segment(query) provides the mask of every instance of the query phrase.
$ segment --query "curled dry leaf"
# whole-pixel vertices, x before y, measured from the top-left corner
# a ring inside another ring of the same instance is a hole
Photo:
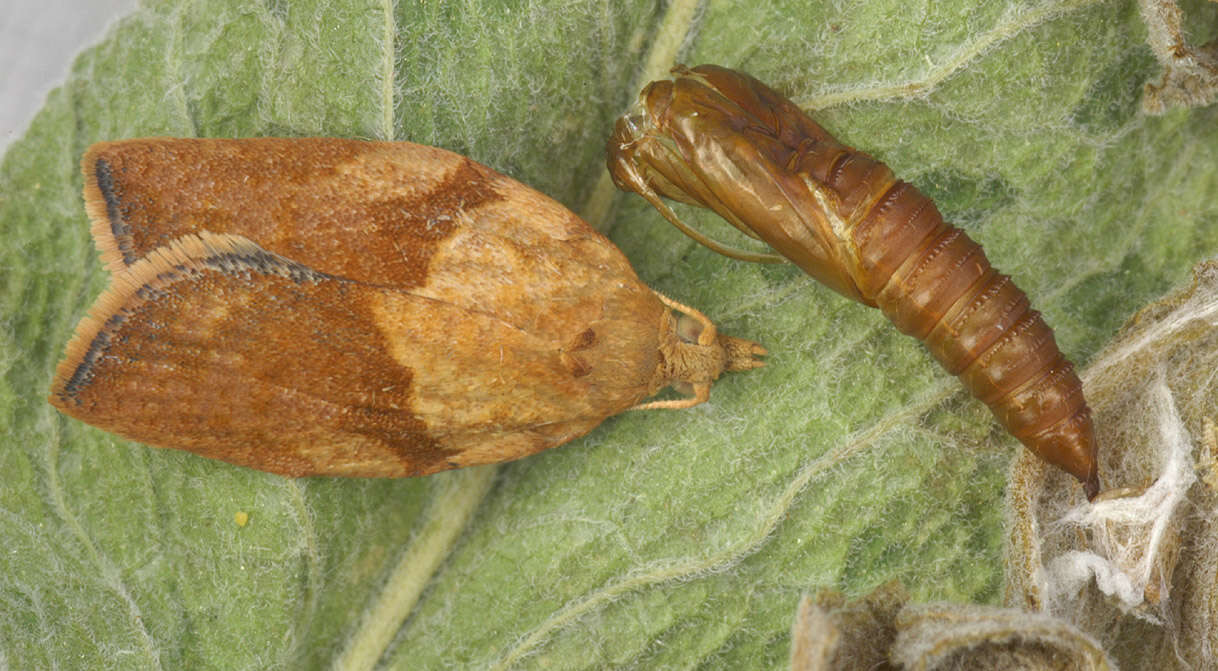
[[[1147,43],[1164,69],[1158,82],[1148,82],[1144,87],[1143,110],[1150,114],[1162,114],[1174,107],[1197,107],[1211,104],[1218,95],[1218,39],[1198,47],[1189,45],[1185,37],[1183,12],[1175,0],[1140,0],[1140,10],[1147,27]]]
[[[1218,262],[1210,261],[1197,267],[1192,285],[1140,311],[1083,376],[1105,450],[1101,466],[1117,489],[1103,493],[1092,507],[1071,507],[1057,492],[1056,475],[1037,461],[1021,457],[1016,464],[1008,507],[1011,532],[1007,554],[1007,604],[1058,615],[1100,638],[1123,668],[1198,668],[1212,663],[1212,650],[1218,643],[1218,579],[1213,559],[1218,540],[1218,494],[1211,485],[1214,460],[1213,415],[1218,395],[1218,307]]]
[[[1099,670],[1113,668],[1106,653],[1094,639],[1061,619],[1014,609],[958,604],[912,604],[900,583],[893,581],[850,603],[839,594],[830,592],[802,599],[792,633],[791,669],[797,671],[917,669],[928,671],[955,669],[1044,669]]]
[[[892,660],[903,669],[929,671],[956,669],[995,670],[1001,669],[1099,671],[1113,668],[1108,656],[1096,640],[1061,619],[1014,609],[1005,609],[987,606],[952,604],[909,605],[902,610],[896,622],[899,633],[892,652]]]
[[[1204,425],[1202,443],[1202,451],[1200,459],[1200,475],[1202,480],[1211,492],[1218,492],[1218,423],[1209,417],[1205,417],[1203,421]]]
[[[881,670],[892,668],[888,661],[889,652],[897,634],[894,623],[900,610],[909,600],[909,596],[899,581],[892,581],[849,603],[839,592],[823,591],[814,600],[807,595],[801,600],[792,631],[791,670],[796,671],[828,671],[836,669],[860,668]]]

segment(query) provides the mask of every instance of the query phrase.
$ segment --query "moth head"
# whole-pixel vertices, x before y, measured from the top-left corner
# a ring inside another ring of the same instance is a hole
[[[672,307],[678,313],[668,315],[674,337],[663,352],[667,365],[667,377],[674,383],[683,382],[695,385],[712,382],[724,371],[744,371],[764,366],[764,361],[757,358],[768,353],[761,345],[753,341],[722,334],[706,316],[696,310],[675,303]]]
[[[765,363],[756,358],[768,352],[756,342],[720,334],[714,324],[702,313],[657,293],[656,295],[667,309],[663,311],[660,327],[659,358],[651,386],[652,394],[669,385],[687,397],[682,399],[654,401],[635,406],[631,409],[673,409],[688,408],[708,400],[711,384],[725,371],[742,371],[760,367]]]
[[[731,372],[750,370],[764,366],[765,362],[756,357],[769,354],[764,347],[753,341],[731,336],[718,332],[716,327],[708,321],[704,321],[688,313],[680,313],[676,318],[676,335],[687,348],[700,349],[704,348],[713,352],[712,359],[720,359],[716,350],[722,350],[722,370]]]

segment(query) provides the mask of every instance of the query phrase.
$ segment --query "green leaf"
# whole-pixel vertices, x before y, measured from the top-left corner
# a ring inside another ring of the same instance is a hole
[[[56,414],[44,401],[51,374],[74,325],[107,282],[87,233],[77,160],[93,141],[140,136],[331,135],[417,141],[468,154],[584,212],[603,189],[603,145],[613,120],[638,93],[637,71],[710,61],[748,71],[810,107],[834,134],[889,163],[898,175],[926,190],[1034,300],[1075,362],[1083,366],[1138,308],[1185,279],[1194,263],[1218,252],[1218,132],[1211,109],[1146,117],[1137,109],[1142,83],[1157,73],[1134,3],[809,3],[671,4],[572,1],[433,3],[150,1],[86,53],[0,165],[0,338],[3,449],[0,453],[0,659],[13,668],[322,668],[340,660],[373,660],[391,668],[783,667],[799,594],[829,586],[855,596],[898,577],[915,599],[998,603],[1002,581],[1002,496],[1008,463],[1020,447],[913,340],[900,335],[876,311],[845,301],[790,267],[756,266],[717,256],[679,235],[639,198],[620,196],[605,228],[657,290],[706,311],[726,332],[762,341],[771,352],[767,368],[722,378],[708,403],[684,412],[627,413],[572,444],[503,467],[403,481],[288,480],[184,454],[134,445]],[[1212,8],[1188,15],[1200,25],[1214,25]]]

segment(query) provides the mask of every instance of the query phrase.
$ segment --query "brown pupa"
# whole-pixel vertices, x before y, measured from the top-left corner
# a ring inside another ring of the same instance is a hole
[[[444,150],[407,143],[265,138],[241,140],[147,139],[96,144],[81,159],[92,232],[113,281],[80,324],[55,375],[49,400],[58,410],[92,425],[150,445],[175,448],[283,475],[408,476],[523,457],[582,436],[606,418],[629,408],[686,408],[706,400],[712,383],[722,371],[755,368],[760,345],[720,334],[701,313],[668,300],[643,284],[615,245],[557,202],[481,164]],[[640,403],[670,383],[693,395],[687,399]]]
[[[618,121],[608,144],[608,168],[618,187],[642,195],[681,230],[715,250],[733,257],[756,261],[789,260],[837,292],[882,311],[902,332],[922,340],[938,361],[991,409],[1001,424],[1039,457],[1078,478],[1090,500],[1098,494],[1097,448],[1089,409],[1073,365],[1062,356],[1050,329],[1009,277],[994,270],[979,245],[944,220],[933,203],[910,184],[897,179],[882,162],[839,142],[789,100],[747,74],[705,64],[691,69],[677,66],[673,80],[652,82],[643,90],[636,105]],[[712,209],[748,235],[767,243],[782,256],[743,252],[711,240],[682,223],[659,196]]]

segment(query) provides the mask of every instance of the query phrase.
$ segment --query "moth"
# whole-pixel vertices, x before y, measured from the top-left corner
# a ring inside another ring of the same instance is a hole
[[[398,477],[514,459],[568,442],[625,409],[687,408],[707,400],[712,382],[723,372],[761,367],[761,345],[721,334],[705,315],[648,289],[615,245],[561,205],[524,185],[461,155],[417,144],[332,139],[161,139],[100,143],[82,157],[86,211],[111,283],[80,323],[54,376],[49,401],[63,413],[124,437],[288,476],[324,475]],[[687,398],[642,402],[669,384],[689,394]]]
[[[640,194],[682,231],[721,254],[752,261],[789,260],[839,294],[882,311],[900,331],[920,339],[940,363],[991,409],[998,421],[1036,455],[1079,479],[1089,500],[1099,492],[1097,449],[1090,414],[1077,373],[1059,350],[1052,331],[1009,277],[994,270],[980,246],[959,229],[945,223],[934,203],[876,159],[838,141],[788,99],[746,74],[710,64],[689,69],[678,65],[671,80],[652,82],[642,91],[636,104],[617,122],[607,146],[609,170],[617,187]],[[682,223],[660,197],[711,209],[744,233],[768,243],[779,255],[749,253],[717,242]]]

